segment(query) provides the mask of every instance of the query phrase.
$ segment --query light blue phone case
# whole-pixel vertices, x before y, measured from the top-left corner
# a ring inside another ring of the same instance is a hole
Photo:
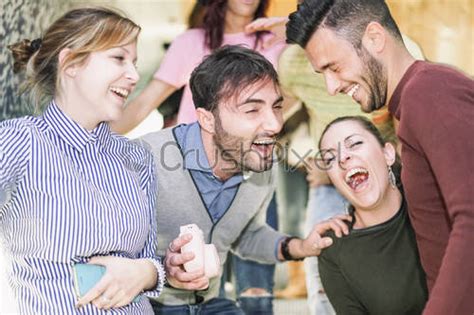
[[[80,297],[84,296],[87,292],[95,286],[106,272],[106,268],[100,265],[79,263],[73,266],[74,280],[76,294]],[[135,298],[132,302],[138,302],[140,299],[140,295]]]

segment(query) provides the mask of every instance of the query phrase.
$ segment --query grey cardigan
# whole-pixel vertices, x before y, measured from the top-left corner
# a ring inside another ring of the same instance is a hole
[[[189,171],[183,167],[183,155],[174,137],[173,129],[166,129],[146,135],[141,138],[153,153],[157,176],[157,194],[156,211],[158,226],[158,242],[157,255],[164,256],[169,243],[179,235],[179,226],[194,223],[200,227],[204,234],[204,238],[207,243],[212,243],[216,246],[222,265],[224,264],[230,249],[243,258],[248,258],[265,263],[276,263],[275,246],[278,240],[284,235],[274,230],[265,223],[266,210],[274,192],[274,176],[272,171],[257,173],[251,172],[240,185],[235,197],[226,213],[214,224],[212,220]],[[218,296],[220,283],[220,277],[212,278],[208,289],[201,291],[191,291],[165,287],[157,301],[166,305],[173,305],[194,304],[201,301],[206,301]]]

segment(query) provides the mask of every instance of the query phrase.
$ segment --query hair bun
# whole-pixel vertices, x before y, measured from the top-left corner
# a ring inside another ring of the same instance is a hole
[[[30,50],[31,54],[33,54],[40,49],[42,43],[42,39],[40,38],[38,38],[30,42]]]
[[[14,65],[13,70],[15,73],[25,69],[28,62],[32,55],[40,48],[41,44],[41,39],[32,41],[25,39],[21,41],[7,46],[7,47],[12,53],[14,61]]]

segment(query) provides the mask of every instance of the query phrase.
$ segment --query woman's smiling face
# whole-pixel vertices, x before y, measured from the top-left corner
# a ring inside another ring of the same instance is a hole
[[[395,152],[394,148],[391,144],[381,145],[374,135],[363,127],[361,123],[353,120],[346,120],[335,123],[328,129],[321,140],[321,151],[322,157],[327,168],[327,173],[335,187],[344,195],[356,209],[364,209],[368,210],[376,208],[381,202],[386,195],[390,188],[388,177],[388,166],[393,164],[395,160]]]

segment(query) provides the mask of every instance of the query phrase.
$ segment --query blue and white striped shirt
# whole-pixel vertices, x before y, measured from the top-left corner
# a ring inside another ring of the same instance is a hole
[[[22,314],[139,314],[153,313],[148,301],[145,297],[127,306],[107,311],[102,311],[89,304],[79,309],[74,308],[77,298],[74,289],[72,266],[78,262],[87,262],[93,255],[113,255],[130,258],[150,258],[156,267],[159,275],[158,286],[146,295],[158,296],[163,286],[164,274],[159,258],[155,257],[156,239],[156,225],[154,211],[156,185],[152,154],[141,146],[111,132],[107,123],[102,123],[90,133],[67,116],[52,102],[42,116],[10,120],[0,123],[0,236],[10,267],[8,271],[9,281]]]

